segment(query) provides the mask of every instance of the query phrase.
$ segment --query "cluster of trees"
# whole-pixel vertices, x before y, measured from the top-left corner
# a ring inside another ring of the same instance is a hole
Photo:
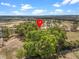
[[[5,42],[6,41],[11,37],[9,36],[13,33],[11,33],[11,29],[5,26],[6,27],[2,27],[2,36]]]
[[[21,36],[26,37],[24,39],[24,43],[23,48],[19,50],[20,52],[17,51],[17,56],[19,59],[23,57],[27,57],[28,58],[33,57],[31,58],[36,57],[34,58],[38,57],[42,59],[44,59],[45,57],[45,59],[49,58],[53,56],[53,58],[56,54],[57,53],[61,50],[64,45],[66,36],[66,32],[63,30],[57,27],[46,29],[41,29],[43,30],[39,29],[38,29],[37,25],[34,23],[23,23],[25,24],[21,24],[17,26],[17,31],[16,32]]]
[[[16,26],[16,33],[20,34],[18,35],[20,36],[27,37],[28,32],[35,30],[39,29],[38,28],[36,24],[34,23],[26,22],[24,23],[19,24],[21,25]]]

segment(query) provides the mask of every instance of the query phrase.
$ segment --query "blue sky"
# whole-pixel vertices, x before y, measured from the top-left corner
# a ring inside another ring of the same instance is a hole
[[[79,0],[0,0],[0,15],[79,15]]]

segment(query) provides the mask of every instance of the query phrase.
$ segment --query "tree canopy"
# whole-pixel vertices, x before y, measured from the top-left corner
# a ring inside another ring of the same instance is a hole
[[[61,49],[63,45],[65,40],[66,34],[67,33],[63,30],[57,27],[50,28],[46,30],[45,29],[43,30],[36,30],[38,29],[36,25],[37,24],[31,23],[26,23],[22,24],[18,26],[20,28],[17,28],[20,33],[23,34],[24,34],[25,38],[26,36],[23,47],[26,52],[26,57],[36,56],[40,56],[41,58],[45,58],[51,56],[52,56],[57,53],[58,47],[61,47]]]

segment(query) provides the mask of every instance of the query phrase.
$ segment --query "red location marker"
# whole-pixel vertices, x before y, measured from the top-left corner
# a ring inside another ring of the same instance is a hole
[[[39,28],[42,26],[43,22],[43,20],[41,19],[37,19],[36,22]]]

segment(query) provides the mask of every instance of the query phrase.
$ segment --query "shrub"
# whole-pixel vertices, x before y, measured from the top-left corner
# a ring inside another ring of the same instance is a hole
[[[50,32],[45,30],[46,31],[43,30],[41,31],[32,31],[28,33],[28,38],[25,42],[24,45],[24,49],[27,51],[26,55],[30,57],[31,56],[40,56],[41,58],[45,58],[51,56],[52,56],[56,53],[57,49],[57,47],[59,39],[63,39],[60,37],[58,38],[54,35],[56,34],[51,34]],[[60,46],[61,46],[61,45],[60,44]]]
[[[16,56],[18,59],[22,59],[25,55],[26,53],[26,49],[25,51],[22,47],[22,49],[18,49],[16,52]]]
[[[34,30],[37,30],[37,27],[35,23],[28,23],[26,22],[21,24],[17,26],[16,27],[16,33],[20,35],[20,36],[27,37],[27,33]]]
[[[55,28],[50,28],[46,30],[37,30],[37,26],[32,24],[33,23],[26,24],[25,22],[23,26],[23,24],[16,28],[19,30],[17,32],[24,35],[25,39],[25,41],[23,47],[26,52],[26,54],[25,52],[26,57],[30,57],[37,56],[41,58],[47,58],[53,56],[55,55],[53,54],[56,54],[59,49],[59,52],[62,48],[63,47],[66,35],[65,36],[66,33],[62,30],[59,28],[53,27]]]

